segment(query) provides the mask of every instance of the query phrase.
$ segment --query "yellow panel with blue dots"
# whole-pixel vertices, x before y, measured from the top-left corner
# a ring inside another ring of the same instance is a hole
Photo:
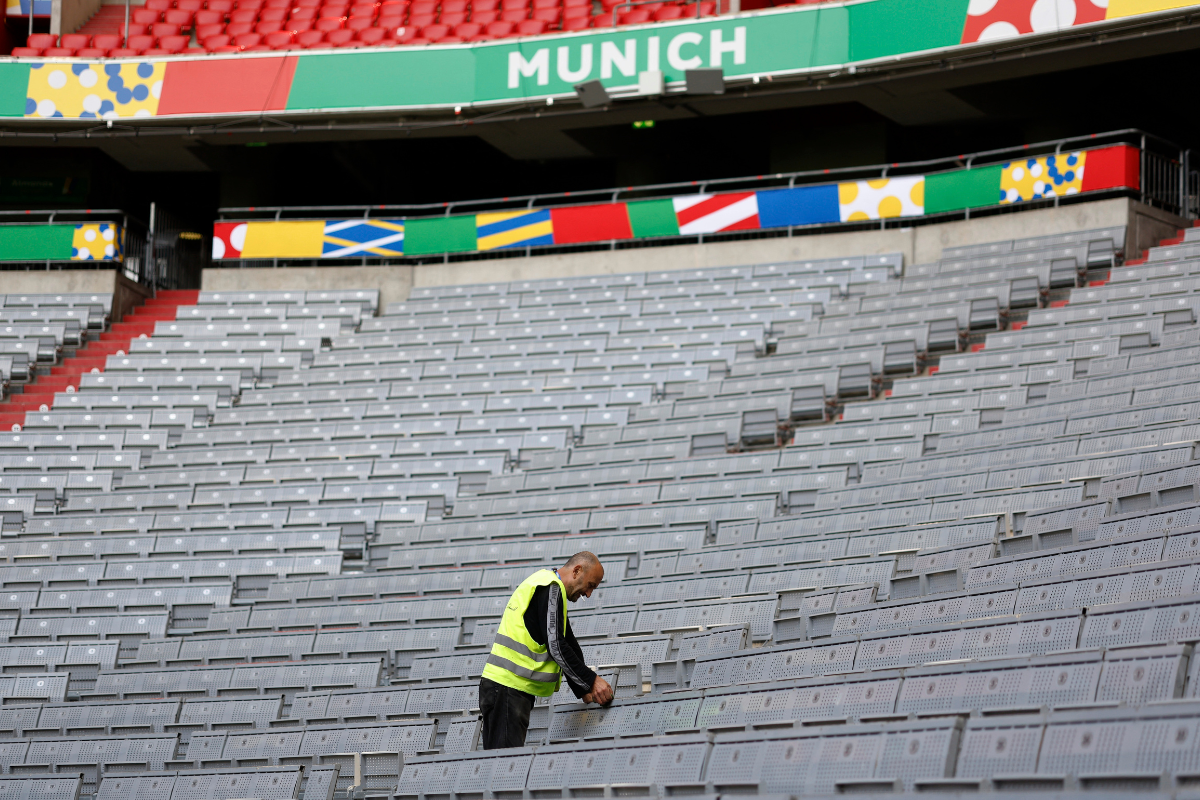
[[[109,223],[87,223],[76,225],[73,233],[71,260],[122,260],[122,232],[120,226]]]
[[[165,62],[66,63],[47,62],[31,65],[24,117],[39,118],[115,119],[154,116],[157,112],[166,66]]]
[[[1079,151],[1017,161],[1003,165],[1001,176],[1000,203],[1005,204],[1075,194],[1081,191],[1086,157],[1086,152]]]

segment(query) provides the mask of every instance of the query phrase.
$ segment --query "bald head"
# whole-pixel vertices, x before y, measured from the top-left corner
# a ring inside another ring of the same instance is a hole
[[[563,567],[557,571],[566,589],[568,600],[575,603],[581,596],[589,597],[598,585],[602,582],[604,575],[604,569],[598,558],[593,553],[586,551],[581,551],[570,557]]]

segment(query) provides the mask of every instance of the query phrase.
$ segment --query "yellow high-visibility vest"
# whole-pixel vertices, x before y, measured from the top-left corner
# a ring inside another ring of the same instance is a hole
[[[482,673],[484,677],[497,683],[536,696],[551,696],[561,685],[561,668],[550,656],[547,645],[538,644],[529,634],[524,621],[525,613],[537,588],[553,583],[558,584],[562,599],[562,632],[565,636],[567,622],[566,587],[556,573],[550,570],[538,570],[517,587],[507,604],[486,664]]]

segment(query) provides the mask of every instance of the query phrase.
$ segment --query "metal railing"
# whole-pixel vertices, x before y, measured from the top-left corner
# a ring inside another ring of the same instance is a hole
[[[716,191],[755,190],[824,183],[840,180],[883,178],[975,167],[1073,150],[1120,144],[1132,145],[1151,158],[1156,177],[1148,181],[1144,176],[1139,190],[1130,193],[1147,203],[1194,220],[1198,210],[1194,180],[1188,190],[1188,180],[1181,176],[1189,172],[1190,152],[1162,138],[1134,128],[1070,137],[926,160],[690,181],[417,204],[222,207],[218,211],[220,220],[293,219],[376,217],[400,218],[442,216],[464,213],[617,202],[623,200],[650,199]],[[1175,183],[1156,175],[1169,176],[1170,169],[1176,170]],[[1143,162],[1143,176],[1148,171]]]

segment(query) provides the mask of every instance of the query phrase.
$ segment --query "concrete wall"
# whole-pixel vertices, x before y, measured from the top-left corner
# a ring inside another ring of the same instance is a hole
[[[101,0],[52,0],[51,27],[50,32],[55,34],[72,33],[79,29],[90,17],[98,11],[101,5]]]
[[[0,271],[0,294],[67,293],[113,293],[117,274],[115,269],[36,271]]]
[[[112,321],[119,321],[124,315],[153,295],[151,290],[127,278],[116,269],[98,269],[94,270],[30,271],[0,271],[0,294],[71,293],[108,294],[113,295],[112,312]]]
[[[342,266],[294,268],[210,268],[203,271],[203,290],[239,291],[297,289],[379,288],[383,305],[404,300],[412,287],[493,282],[616,273],[691,269],[856,255],[903,253],[907,265],[936,261],[945,247],[1044,235],[1124,224],[1129,228],[1126,250],[1133,257],[1186,224],[1184,220],[1126,199],[1120,198],[907,228],[819,234],[782,238],[727,241],[708,244],[641,248],[411,266],[368,267]]]
[[[353,288],[380,289],[382,304],[400,302],[407,298],[412,287],[414,266],[393,266],[363,267],[362,266],[285,268],[205,269],[202,274],[201,289],[207,291],[327,290]]]

